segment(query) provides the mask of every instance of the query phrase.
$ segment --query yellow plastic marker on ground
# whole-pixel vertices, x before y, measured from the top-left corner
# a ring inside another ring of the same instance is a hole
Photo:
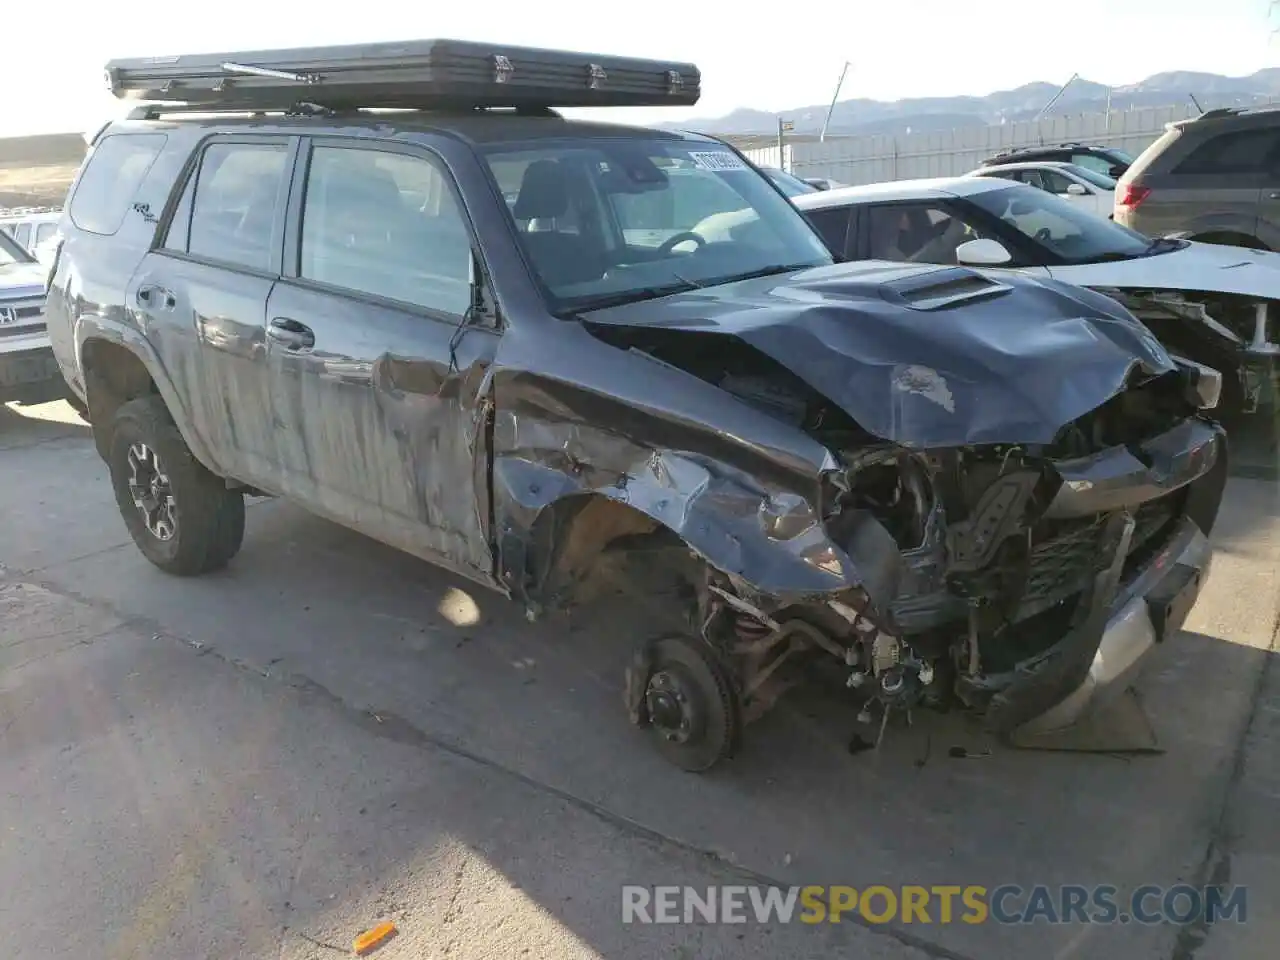
[[[385,921],[358,935],[353,942],[353,950],[359,956],[363,956],[371,952],[397,933],[395,925],[389,921]]]

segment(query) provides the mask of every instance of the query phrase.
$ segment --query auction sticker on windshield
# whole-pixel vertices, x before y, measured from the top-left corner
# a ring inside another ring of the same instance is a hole
[[[739,157],[726,151],[717,151],[713,152],[691,152],[689,156],[695,167],[699,169],[717,172],[745,169],[745,165]]]

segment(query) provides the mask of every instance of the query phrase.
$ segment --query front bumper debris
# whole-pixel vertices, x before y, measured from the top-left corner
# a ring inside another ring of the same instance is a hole
[[[1193,520],[1183,517],[1173,535],[1128,584],[1119,584],[1120,552],[1112,566],[1100,573],[1092,588],[1086,615],[1064,638],[1029,664],[1020,665],[992,700],[987,716],[989,727],[997,732],[1022,737],[1060,731],[1077,723],[1129,687],[1139,674],[1141,665],[1163,640],[1180,629],[1198,597],[1211,568],[1212,552],[1208,539]],[[1125,539],[1132,530],[1132,518],[1121,513],[1114,518],[1113,536]]]
[[[1061,519],[1111,511],[1123,507],[1133,508],[1200,480],[1225,457],[1226,438],[1220,427],[1207,421],[1193,418],[1139,444],[1135,450],[1120,445],[1090,456],[1054,462],[1054,467],[1064,482],[1045,513],[1046,518]]]

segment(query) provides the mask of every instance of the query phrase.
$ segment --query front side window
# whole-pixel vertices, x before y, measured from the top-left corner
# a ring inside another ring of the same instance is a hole
[[[14,234],[15,238],[20,245],[29,250],[32,246],[31,241],[31,224],[24,222],[18,226]]]
[[[139,188],[167,140],[164,134],[114,134],[101,139],[91,150],[69,206],[69,216],[77,227],[87,232],[103,235],[113,235],[119,230]]]
[[[953,264],[957,262],[955,251],[960,244],[988,236],[952,210],[937,203],[909,203],[883,204],[867,208],[866,212],[870,242],[870,258],[876,259],[936,264]]]
[[[281,190],[286,173],[289,150],[284,144],[266,143],[216,142],[206,147],[195,183],[187,250],[191,255],[262,271],[270,270],[271,246],[281,212]]]
[[[458,316],[465,314],[471,301],[471,241],[466,221],[443,168],[423,157],[372,149],[319,146],[313,151],[308,173],[301,233],[300,275],[305,279]]]
[[[1072,174],[1099,188],[1106,190],[1115,190],[1117,183],[1116,179],[1106,174],[1087,167],[1077,165],[1072,168]]]
[[[828,247],[836,257],[844,257],[852,207],[810,210],[806,212],[806,217],[819,233]]]
[[[1064,195],[1068,193],[1068,189],[1072,182],[1069,178],[1054,170],[1050,169],[1042,170],[1042,180],[1045,190],[1056,195]]]
[[[504,199],[526,257],[559,312],[583,309],[829,263],[833,257],[798,211],[735,153],[720,146],[678,139],[574,139],[488,148],[485,157]]]
[[[1000,219],[1037,246],[1066,263],[1082,263],[1129,259],[1155,252],[1150,239],[1113,221],[1104,219],[1065,200],[1042,191],[1011,184],[1006,188],[973,193],[965,201]]]

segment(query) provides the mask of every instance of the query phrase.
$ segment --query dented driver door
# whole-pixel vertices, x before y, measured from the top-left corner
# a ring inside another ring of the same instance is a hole
[[[444,167],[418,149],[318,140],[302,149],[290,209],[284,276],[271,292],[267,307],[267,352],[287,493],[318,513],[405,550],[488,582],[493,571],[488,532],[488,468],[485,423],[489,368],[498,340],[497,330],[463,322],[471,299],[472,239]]]

